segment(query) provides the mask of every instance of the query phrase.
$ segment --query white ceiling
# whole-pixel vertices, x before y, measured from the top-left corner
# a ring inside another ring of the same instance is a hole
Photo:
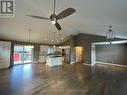
[[[31,40],[32,42],[41,43],[45,43],[49,44],[54,43],[50,41],[54,39],[53,32],[57,32],[56,33],[55,41],[59,41],[62,40],[62,36],[64,38],[72,34],[83,33],[101,35],[105,35],[109,25],[113,25],[113,31],[117,32],[118,37],[127,38],[127,0],[55,0],[57,1],[56,8],[56,12],[57,14],[63,10],[69,7],[76,9],[76,13],[70,16],[59,21],[59,22],[63,29],[59,32],[52,24],[50,21],[44,20],[40,20],[24,16],[28,14],[33,15],[37,15],[41,16],[48,17],[51,15],[53,6],[53,0],[15,0],[16,2],[16,14],[14,18],[0,18],[0,38],[2,38],[12,40],[24,41],[28,41],[28,31],[31,27],[32,30],[31,35]]]

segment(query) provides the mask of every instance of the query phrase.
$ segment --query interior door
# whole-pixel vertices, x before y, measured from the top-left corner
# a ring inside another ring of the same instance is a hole
[[[76,47],[76,62],[82,63],[83,61],[83,47]]]

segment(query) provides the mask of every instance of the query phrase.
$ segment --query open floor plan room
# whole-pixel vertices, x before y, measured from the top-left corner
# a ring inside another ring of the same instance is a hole
[[[127,95],[127,0],[0,0],[0,95]]]

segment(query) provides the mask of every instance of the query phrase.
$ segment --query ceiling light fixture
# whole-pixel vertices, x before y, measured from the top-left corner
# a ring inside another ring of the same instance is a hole
[[[55,41],[55,31],[54,33],[54,43]],[[53,46],[55,49],[55,44]]]
[[[29,48],[33,48],[33,46],[31,44],[31,33],[32,29],[29,29],[29,36],[28,34],[29,38]]]
[[[56,14],[56,0],[52,0],[54,1],[53,8],[53,13],[49,16],[51,17],[46,18],[48,17],[37,16],[33,15],[27,15],[27,16],[39,19],[44,19],[52,22],[53,26],[54,24],[56,28],[60,31],[62,30],[62,28],[58,22],[57,21],[64,18],[69,16],[73,14],[73,12],[74,14],[76,10],[72,8],[68,8],[64,10],[57,15]]]
[[[116,32],[114,31],[112,31],[112,26],[109,26],[109,29],[107,33],[106,34],[107,39],[112,39],[116,38]]]
[[[53,45],[53,48],[55,48],[55,45]]]
[[[62,47],[63,46],[59,46],[60,50]]]
[[[56,21],[54,20],[52,20],[52,24],[56,24]]]
[[[33,30],[29,29],[29,43],[30,43],[31,31]]]
[[[109,26],[109,28],[107,32],[106,33],[107,40],[110,42],[111,45],[111,41],[116,38],[116,32],[114,31],[112,31],[112,26]]]
[[[60,36],[60,40],[63,40],[64,39],[62,35],[62,31],[59,35]]]

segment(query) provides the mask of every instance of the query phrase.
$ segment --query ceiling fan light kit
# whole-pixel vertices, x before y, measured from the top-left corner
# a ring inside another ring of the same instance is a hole
[[[76,10],[72,8],[68,8],[61,12],[57,15],[55,14],[56,4],[56,0],[54,0],[54,8],[53,6],[54,10],[53,8],[53,13],[49,18],[45,17],[37,16],[31,15],[27,15],[27,16],[35,18],[40,19],[50,20],[51,21],[54,26],[55,24],[55,26],[59,31],[62,30],[61,26],[60,25],[57,21],[66,17],[74,13]]]
[[[53,19],[52,24],[56,24],[56,21],[54,20]]]

